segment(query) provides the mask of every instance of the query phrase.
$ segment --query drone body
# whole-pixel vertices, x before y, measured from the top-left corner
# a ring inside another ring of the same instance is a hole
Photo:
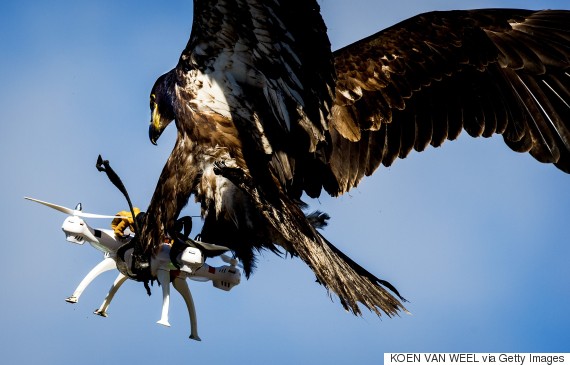
[[[151,269],[153,277],[157,278],[162,287],[163,301],[161,319],[156,323],[170,327],[168,318],[170,295],[170,281],[181,295],[186,304],[190,319],[191,332],[190,339],[201,341],[197,331],[197,320],[192,295],[186,282],[187,278],[198,281],[212,281],[214,287],[227,292],[240,283],[241,273],[237,266],[237,260],[221,256],[229,265],[214,267],[205,264],[202,252],[198,247],[188,247],[176,255],[176,259],[172,262],[171,251],[171,244],[161,243],[159,253],[151,260]],[[81,245],[87,242],[96,249],[104,253],[104,259],[90,271],[80,283],[72,295],[65,300],[70,303],[77,303],[82,293],[93,280],[102,273],[110,270],[117,269],[117,254],[121,247],[129,242],[134,237],[130,236],[118,238],[111,229],[92,228],[81,218],[120,218],[120,216],[107,216],[82,212],[80,203],[74,210],[50,203],[31,198],[26,198],[70,215],[64,221],[62,227],[67,241]],[[128,277],[120,271],[101,306],[94,313],[103,317],[107,317],[107,309],[115,294]],[[129,266],[132,262],[132,248],[124,252],[124,262]],[[211,249],[215,249],[224,252],[228,248],[207,246]]]

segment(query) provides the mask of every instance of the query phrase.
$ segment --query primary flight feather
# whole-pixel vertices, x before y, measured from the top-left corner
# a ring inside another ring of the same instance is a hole
[[[327,216],[303,213],[302,193],[317,198],[323,189],[333,197],[357,185],[363,176],[372,174],[381,164],[389,166],[397,159],[456,138],[463,129],[473,137],[501,134],[509,147],[570,173],[570,11],[536,11],[505,9],[435,12],[419,15],[332,53],[317,1],[305,0],[194,0],[194,18],[190,39],[175,68],[157,79],[150,96],[151,120],[149,136],[154,144],[171,121],[175,121],[178,138],[161,174],[144,221],[140,243],[149,255],[173,228],[175,221],[192,194],[201,206],[204,225],[200,235],[204,241],[229,246],[244,265],[246,276],[253,271],[256,252],[265,248],[278,253],[281,248],[303,260],[314,272],[319,283],[338,296],[345,309],[360,315],[359,303],[377,314],[393,315],[405,309],[400,294],[391,284],[374,276],[338,250],[317,231]]]

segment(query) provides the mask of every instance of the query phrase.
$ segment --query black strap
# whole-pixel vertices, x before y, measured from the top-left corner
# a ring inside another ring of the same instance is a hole
[[[101,155],[99,155],[97,160],[96,167],[98,171],[106,173],[110,181],[119,189],[126,199],[130,209],[133,219],[134,223],[133,224],[136,236],[138,236],[140,231],[138,225],[132,204],[130,198],[126,189],[120,178],[111,167],[108,160],[103,160]]]
[[[121,246],[117,251],[117,267],[121,273],[136,281],[143,282],[148,295],[151,295],[149,284],[149,280],[152,284],[153,279],[150,270],[150,255],[145,255],[139,239],[140,237],[140,231],[139,227],[130,198],[126,189],[120,178],[111,167],[109,161],[104,159],[99,155],[97,160],[96,167],[98,171],[105,172],[110,181],[119,189],[126,199],[133,219],[133,226],[135,233],[135,237],[129,242]],[[129,248],[133,248],[132,259],[132,264],[130,270],[126,265],[124,255]]]

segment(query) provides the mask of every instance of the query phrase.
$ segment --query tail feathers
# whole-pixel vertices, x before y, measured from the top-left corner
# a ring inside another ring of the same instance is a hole
[[[355,271],[359,275],[365,277],[372,282],[378,285],[380,285],[388,289],[398,297],[402,302],[408,302],[405,298],[401,296],[397,289],[389,282],[378,278],[365,269],[341,251],[331,243],[323,236],[319,234],[320,237],[335,254]]]
[[[319,283],[338,296],[341,303],[345,309],[356,315],[362,315],[358,302],[381,317],[382,312],[391,317],[398,314],[400,310],[409,313],[401,302],[406,301],[391,284],[374,276],[343,253],[318,233],[318,240],[311,240],[305,236],[301,237],[296,241],[295,248],[298,255],[314,272]],[[395,294],[394,296],[389,291]]]
[[[379,316],[384,313],[390,317],[396,315],[401,311],[408,312],[401,302],[406,301],[391,284],[374,276],[343,253],[319,234],[302,212],[295,204],[288,204],[286,197],[282,196],[282,203],[279,209],[259,199],[265,217],[281,237],[279,243],[303,260],[312,270],[316,276],[319,283],[326,287],[328,291],[337,295],[344,308],[356,315],[362,315],[359,303]],[[259,194],[255,198],[260,198]]]
[[[405,301],[391,284],[377,278],[361,267],[326,240],[315,229],[299,207],[281,190],[277,190],[278,196],[271,196],[271,201],[242,173],[238,179],[226,168],[219,168],[218,173],[229,179],[249,196],[259,212],[273,229],[271,240],[279,244],[295,255],[299,256],[313,271],[319,283],[338,296],[344,308],[356,315],[362,315],[359,303],[373,312],[380,316],[384,313],[389,316],[398,315],[400,310],[409,313],[400,301]],[[398,298],[391,294],[390,289]]]

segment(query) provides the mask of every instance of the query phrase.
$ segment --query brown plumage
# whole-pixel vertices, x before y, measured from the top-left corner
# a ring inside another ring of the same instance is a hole
[[[514,151],[529,152],[539,161],[552,163],[562,170],[570,173],[570,76],[570,11],[483,10],[436,12],[419,15],[332,53],[316,0],[229,0],[217,2],[194,0],[193,32],[176,68],[158,79],[151,94],[151,139],[154,144],[166,126],[174,119],[178,132],[176,144],[164,168],[151,201],[141,235],[143,245],[149,253],[172,226],[191,195],[201,204],[204,224],[201,234],[204,241],[229,246],[243,263],[247,276],[253,271],[256,250],[267,249],[278,252],[279,246],[309,265],[320,282],[339,297],[345,309],[360,314],[358,302],[377,314],[393,315],[404,309],[397,289],[366,271],[321,236],[312,223],[323,224],[316,216],[306,217],[299,203],[302,193],[317,198],[323,188],[331,195],[339,195],[356,186],[363,176],[372,174],[380,164],[389,166],[398,158],[405,158],[410,152],[455,139],[464,128],[473,137],[500,134]]]

